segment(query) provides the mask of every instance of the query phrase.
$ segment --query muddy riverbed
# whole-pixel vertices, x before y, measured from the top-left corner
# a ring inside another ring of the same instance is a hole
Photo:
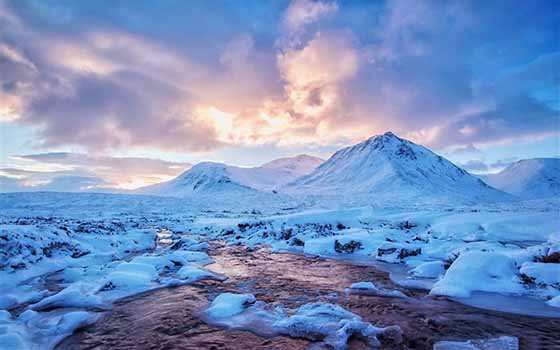
[[[258,300],[292,309],[312,301],[324,301],[338,304],[378,326],[398,325],[403,329],[404,341],[401,345],[381,347],[385,349],[432,349],[433,343],[440,340],[459,340],[494,337],[504,335],[518,336],[521,349],[560,349],[560,319],[531,317],[477,309],[438,297],[429,297],[425,291],[399,288],[391,281],[386,273],[367,266],[357,266],[346,262],[307,257],[286,253],[272,253],[265,248],[253,251],[240,247],[215,246],[208,252],[216,262],[206,268],[229,277],[226,281],[207,280],[192,285],[154,291],[120,301],[97,323],[79,331],[59,345],[59,349],[218,349],[245,350],[256,349],[277,350],[307,349],[311,344],[307,340],[278,336],[269,338],[259,336],[247,331],[225,329],[209,325],[202,321],[199,314],[217,294],[225,292],[241,292],[254,294]],[[371,281],[381,287],[400,290],[410,298],[395,298],[346,294],[344,289],[357,281]],[[364,349],[364,345],[359,340],[351,341],[350,349]]]

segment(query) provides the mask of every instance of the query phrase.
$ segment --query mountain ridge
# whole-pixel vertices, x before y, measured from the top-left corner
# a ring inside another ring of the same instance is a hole
[[[258,191],[267,192],[275,191],[279,187],[311,171],[324,160],[307,155],[299,155],[294,157],[286,157],[277,159],[257,167],[246,168],[215,162],[204,162],[197,164],[170,181],[145,187],[137,190],[136,193],[170,196],[181,196],[202,193],[214,194],[218,193],[231,192],[239,193],[244,192],[254,192]]]
[[[481,175],[480,177],[487,183],[492,186],[503,191],[520,197],[526,199],[534,199],[560,196],[560,158],[531,158],[517,161],[496,174]]]
[[[211,162],[199,163],[173,180],[141,189],[136,193],[170,196],[186,196],[198,194],[224,194],[264,192],[303,195],[368,196],[372,198],[406,199],[433,198],[450,200],[489,201],[512,199],[513,197],[492,187],[463,169],[425,147],[399,137],[391,132],[380,135],[375,135],[357,144],[337,150],[327,161],[305,155],[277,159],[254,168],[244,168]]]

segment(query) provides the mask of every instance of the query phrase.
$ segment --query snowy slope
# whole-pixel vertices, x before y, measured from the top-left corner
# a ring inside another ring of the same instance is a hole
[[[324,159],[319,158],[303,154],[293,157],[280,158],[267,163],[261,166],[261,168],[270,169],[276,169],[287,173],[291,175],[295,178],[309,174],[313,171],[324,162]]]
[[[195,194],[240,193],[245,193],[259,191],[271,192],[275,189],[311,172],[321,163],[320,159],[305,155],[301,155],[290,158],[283,158],[267,163],[260,167],[246,168],[226,165],[221,163],[205,162],[196,165],[173,180],[139,189],[135,193],[181,197]]]
[[[254,189],[241,183],[231,172],[231,167],[220,163],[204,162],[196,165],[172,180],[158,184],[141,188],[136,191],[136,193],[166,196],[174,196],[178,197],[191,195],[197,193],[205,193],[210,194],[222,192],[230,192],[234,193],[243,192],[252,192]]]
[[[559,197],[560,193],[560,159],[556,158],[536,158],[519,161],[511,165],[499,173],[481,176],[486,183],[496,188],[523,198],[533,199],[536,198]]]
[[[285,191],[320,194],[330,193],[343,194],[368,194],[376,197],[407,198],[413,196],[434,196],[450,198],[462,197],[475,200],[504,199],[508,196],[488,186],[479,179],[471,175],[442,157],[421,146],[400,138],[389,131],[383,135],[375,136],[365,141],[353,146],[345,148],[337,152],[328,160],[310,174],[299,179],[285,187]]]

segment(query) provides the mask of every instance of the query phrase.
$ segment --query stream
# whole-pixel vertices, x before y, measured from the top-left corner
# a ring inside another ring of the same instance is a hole
[[[481,309],[444,298],[428,296],[426,290],[402,288],[391,279],[388,272],[378,268],[343,261],[304,256],[290,253],[272,253],[266,247],[254,250],[238,246],[226,246],[219,244],[213,246],[208,252],[215,262],[205,268],[229,277],[226,281],[206,280],[190,285],[156,290],[121,300],[96,323],[81,330],[63,341],[57,348],[66,350],[87,349],[227,349],[235,350],[264,349],[307,349],[312,345],[310,341],[282,336],[263,337],[248,331],[223,329],[203,322],[200,313],[214,297],[223,292],[252,293],[256,298],[273,306],[278,304],[292,310],[311,301],[321,301],[339,304],[377,326],[399,325],[403,329],[404,343],[395,347],[384,347],[384,349],[432,349],[434,342],[441,340],[462,340],[511,335],[519,338],[520,349],[548,349],[560,347],[560,318],[534,317]],[[357,281],[371,281],[380,287],[399,290],[406,294],[408,298],[395,298],[347,294],[343,290]],[[349,350],[365,349],[365,345],[357,340],[350,342]]]

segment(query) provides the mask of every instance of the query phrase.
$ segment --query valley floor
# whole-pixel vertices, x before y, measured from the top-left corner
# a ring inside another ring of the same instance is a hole
[[[195,201],[153,197],[94,194],[29,193],[0,195],[0,349],[135,349],[359,349],[377,347],[388,349],[431,349],[436,342],[496,338],[502,336],[517,336],[520,349],[549,349],[560,345],[560,224],[558,200],[550,200],[486,205],[454,206],[425,203],[402,205],[348,201],[345,205],[318,198],[234,198]]]

